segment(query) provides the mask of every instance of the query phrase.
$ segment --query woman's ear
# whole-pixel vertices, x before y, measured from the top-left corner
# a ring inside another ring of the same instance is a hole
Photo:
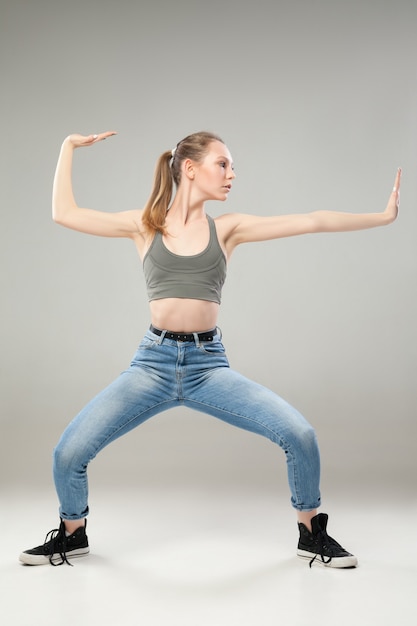
[[[189,180],[193,180],[195,176],[195,162],[190,159],[185,159],[183,162],[183,172],[187,177]]]

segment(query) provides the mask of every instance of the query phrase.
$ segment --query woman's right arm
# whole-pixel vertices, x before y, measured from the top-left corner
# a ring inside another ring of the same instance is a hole
[[[108,237],[125,237],[134,238],[141,234],[141,210],[135,210],[116,213],[110,213],[78,207],[74,197],[72,185],[72,164],[74,149],[81,147],[88,147],[115,134],[114,132],[108,132],[97,135],[85,136],[74,134],[67,137],[63,142],[58,160],[53,184],[52,215],[55,222],[66,227],[89,234]]]

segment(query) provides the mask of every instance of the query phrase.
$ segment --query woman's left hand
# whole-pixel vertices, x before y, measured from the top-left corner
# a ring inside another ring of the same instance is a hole
[[[401,172],[402,174],[401,168],[398,168],[393,188],[386,208],[384,213],[388,219],[388,223],[393,222],[397,217],[399,209],[400,199],[400,192]]]

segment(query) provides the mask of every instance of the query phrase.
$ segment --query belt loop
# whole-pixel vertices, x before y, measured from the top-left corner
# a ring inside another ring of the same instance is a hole
[[[222,339],[222,332],[220,328],[221,327],[216,326],[216,330],[218,335],[219,335],[219,340],[221,343]]]
[[[161,334],[157,342],[159,346],[160,345],[161,345],[164,339],[167,332],[167,330],[162,330]]]
[[[195,343],[198,348],[200,347],[200,341],[199,336],[197,332],[193,332],[192,335],[193,333]]]

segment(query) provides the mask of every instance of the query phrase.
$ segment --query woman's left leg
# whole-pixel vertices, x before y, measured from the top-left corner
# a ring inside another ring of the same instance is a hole
[[[315,509],[320,506],[320,460],[315,431],[303,416],[287,402],[270,390],[248,379],[229,367],[221,344],[214,343],[208,346],[204,344],[194,346],[193,366],[190,359],[186,369],[187,373],[183,381],[184,403],[191,408],[208,413],[233,425],[266,437],[281,447],[286,454],[288,478],[292,506],[298,511],[315,513]]]
[[[291,503],[297,511],[300,535],[297,550],[297,556],[309,560],[310,566],[315,563],[329,567],[348,568],[357,566],[357,559],[327,534],[327,515],[316,511],[321,502],[319,487],[320,463],[318,447],[314,430],[300,413],[275,393],[230,369],[221,342],[217,340],[209,345],[196,343],[195,349],[190,348],[194,358],[188,359],[186,370],[187,374],[183,380],[183,402],[190,407],[210,414],[236,426],[267,437],[283,449],[287,458],[288,479],[291,492]]]

